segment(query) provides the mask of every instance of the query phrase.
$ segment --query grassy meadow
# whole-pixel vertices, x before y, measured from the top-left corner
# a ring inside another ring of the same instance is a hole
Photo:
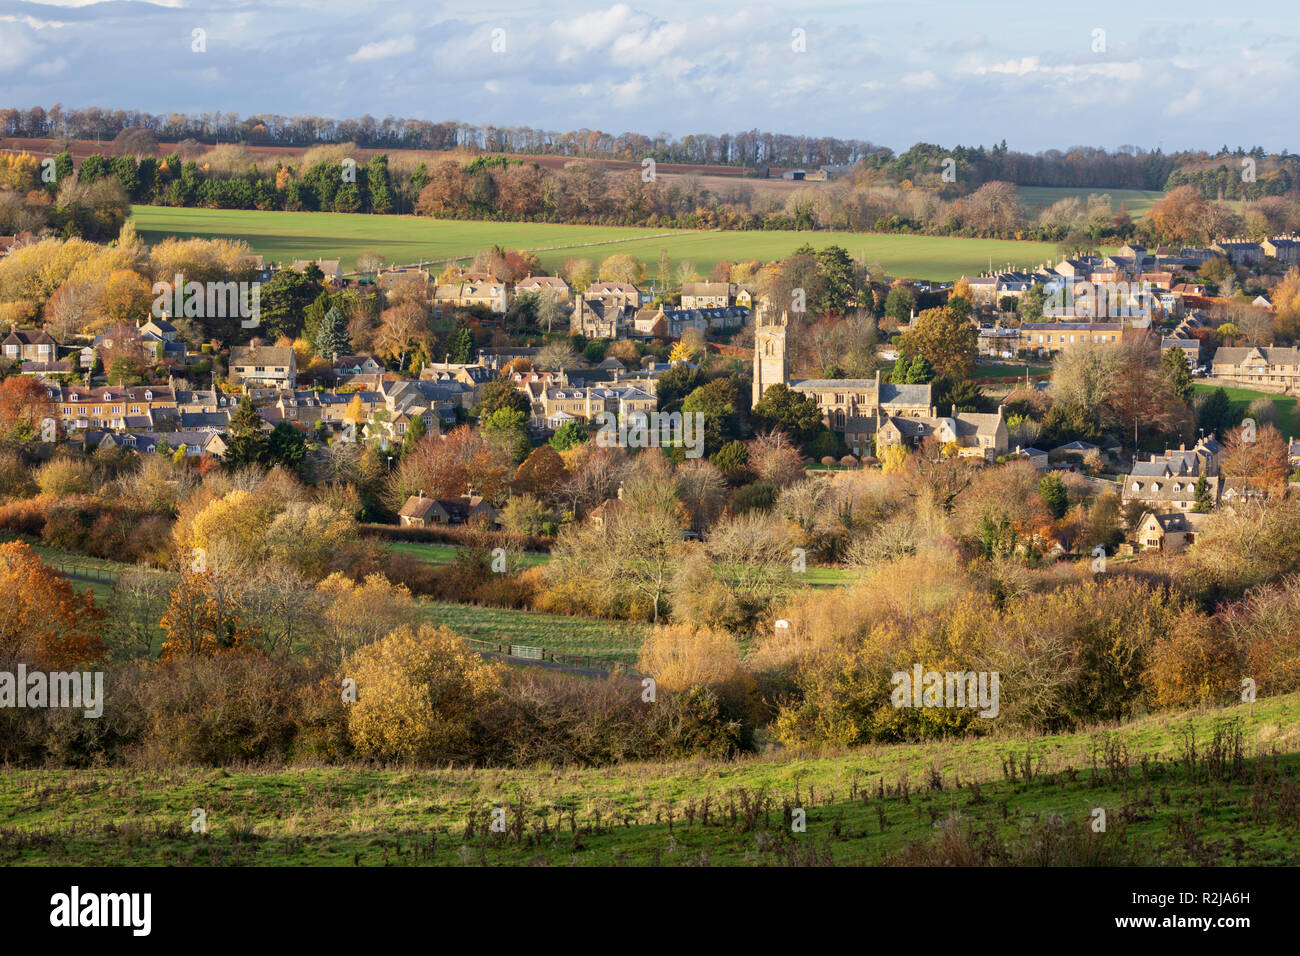
[[[664,250],[675,264],[686,260],[706,276],[718,260],[781,259],[806,241],[816,248],[838,243],[862,261],[879,263],[892,276],[947,282],[1000,264],[1031,265],[1055,257],[1054,243],[859,233],[669,230],[629,227],[440,220],[406,216],[134,206],[131,217],[143,239],[152,244],[169,236],[242,239],[257,253],[284,264],[295,258],[342,258],[345,270],[353,270],[358,254],[372,250],[389,263],[403,264],[468,257],[494,244],[537,252],[546,270],[555,270],[569,257],[601,258],[623,252],[653,265]]]
[[[1277,393],[1260,391],[1244,388],[1224,386],[1234,418],[1246,418],[1251,402],[1261,398],[1271,400],[1275,404],[1277,425],[1284,438],[1300,436],[1300,409],[1295,396],[1285,396]],[[1198,392],[1211,392],[1220,386],[1197,382],[1193,387]]]
[[[1134,220],[1145,216],[1154,204],[1164,197],[1164,190],[1110,189],[1091,187],[1058,187],[1018,186],[1017,190],[1028,214],[1033,215],[1063,198],[1077,197],[1085,201],[1090,194],[1110,194],[1112,210],[1118,211],[1121,205]]]
[[[1300,694],[1245,705],[1143,717],[1126,724],[1049,737],[990,737],[806,753],[779,751],[738,760],[575,768],[391,770],[381,768],[0,770],[0,863],[7,865],[764,865],[823,865],[915,863],[1295,865],[1299,860]],[[190,831],[193,808],[205,810],[208,832]],[[492,809],[506,809],[506,832],[491,832]],[[806,812],[806,832],[792,832],[795,807]],[[1098,808],[1107,813],[1104,833],[1091,830]]]

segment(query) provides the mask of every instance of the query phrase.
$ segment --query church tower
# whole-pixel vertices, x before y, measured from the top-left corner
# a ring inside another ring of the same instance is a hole
[[[787,315],[783,312],[779,324],[762,324],[763,316],[759,316],[755,329],[755,350],[753,366],[752,404],[756,405],[766,390],[774,384],[786,384],[788,371],[786,347],[787,327]]]

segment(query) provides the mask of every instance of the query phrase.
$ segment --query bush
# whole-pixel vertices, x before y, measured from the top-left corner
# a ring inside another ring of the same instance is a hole
[[[292,673],[257,649],[241,647],[202,657],[186,657],[155,663],[146,671],[137,696],[145,725],[137,757],[148,766],[221,765],[245,761],[282,760],[288,755],[295,732]]]
[[[773,507],[779,494],[779,489],[775,484],[764,481],[758,481],[738,489],[732,497],[732,507],[736,514],[741,514],[752,510],[769,511]]]
[[[357,754],[368,759],[409,761],[422,764],[471,760],[475,757],[474,727],[478,712],[498,697],[498,666],[484,661],[449,629],[405,626],[355,652],[346,663],[343,674],[356,680],[358,699],[348,712],[348,729]]]
[[[53,458],[35,472],[35,481],[41,492],[62,497],[72,495],[86,495],[95,490],[94,468],[89,462],[63,457]]]
[[[32,535],[40,535],[45,525],[48,508],[58,500],[52,495],[38,495],[32,498],[15,501],[0,506],[0,529],[17,534]]]

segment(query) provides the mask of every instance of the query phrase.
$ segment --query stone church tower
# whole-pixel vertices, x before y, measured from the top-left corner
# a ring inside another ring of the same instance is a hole
[[[753,369],[752,404],[756,405],[766,390],[774,384],[786,384],[788,372],[786,343],[787,337],[787,315],[783,311],[779,324],[762,324],[762,316],[755,327],[755,349]]]

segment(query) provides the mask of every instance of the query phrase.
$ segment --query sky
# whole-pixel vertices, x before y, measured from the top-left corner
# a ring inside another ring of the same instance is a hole
[[[900,151],[915,143],[1007,145],[1029,152],[1073,146],[1216,149],[1221,145],[1298,150],[1296,92],[1300,87],[1300,4],[1094,2],[1086,4],[916,0],[811,0],[807,3],[639,2],[430,2],[334,0],[0,0],[0,105],[135,108],[151,112],[200,112],[397,116],[566,131],[585,127],[620,134],[762,131],[862,139]]]

